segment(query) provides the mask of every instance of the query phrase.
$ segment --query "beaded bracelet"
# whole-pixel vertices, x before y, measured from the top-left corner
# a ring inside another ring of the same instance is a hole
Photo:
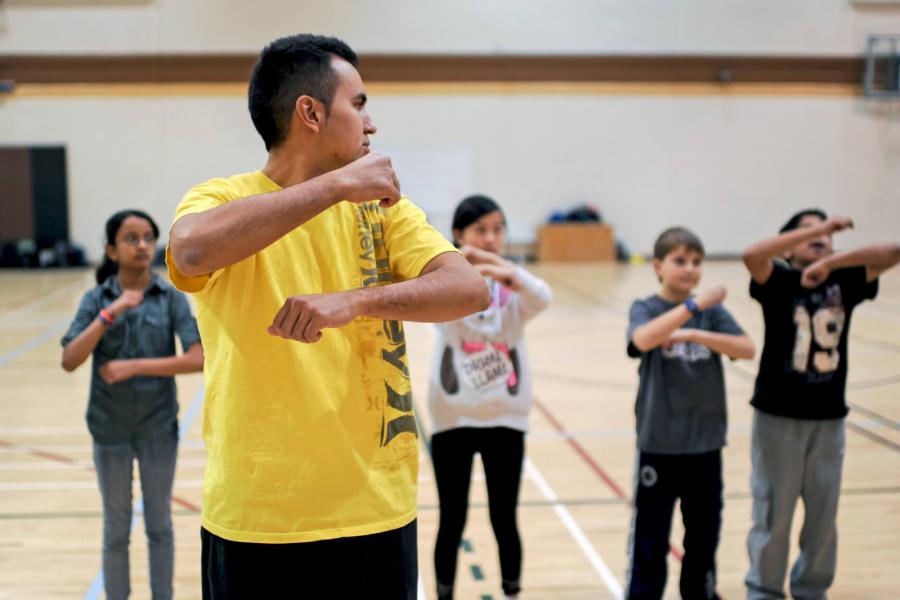
[[[98,316],[103,323],[108,327],[114,326],[115,321],[114,317],[105,309],[100,309]]]

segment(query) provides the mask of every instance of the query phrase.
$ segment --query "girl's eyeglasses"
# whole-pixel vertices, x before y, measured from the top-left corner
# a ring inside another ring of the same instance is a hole
[[[128,233],[120,238],[119,242],[132,246],[137,246],[142,241],[149,246],[155,245],[156,241],[155,235],[147,234],[142,237],[136,234]]]

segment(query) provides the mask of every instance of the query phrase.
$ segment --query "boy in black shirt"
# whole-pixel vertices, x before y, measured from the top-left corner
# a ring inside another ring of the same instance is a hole
[[[747,540],[751,566],[747,576],[748,600],[784,598],[783,588],[788,556],[791,522],[798,496],[803,498],[805,513],[800,539],[800,554],[792,569],[790,588],[793,598],[823,599],[834,578],[837,545],[836,518],[844,450],[844,418],[848,411],[845,400],[848,331],[853,308],[862,302],[877,296],[878,276],[900,260],[900,244],[875,245],[833,255],[830,235],[853,226],[849,218],[835,217],[828,219],[821,210],[805,210],[793,216],[777,236],[753,245],[744,252],[744,261],[752,277],[749,294],[762,305],[766,329],[764,348],[751,404],[755,407],[752,440],[752,463],[753,525]]]

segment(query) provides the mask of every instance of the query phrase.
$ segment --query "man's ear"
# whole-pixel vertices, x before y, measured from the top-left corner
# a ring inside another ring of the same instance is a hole
[[[302,95],[296,99],[294,114],[300,125],[311,131],[318,133],[324,117],[324,107],[319,101],[307,95]]]

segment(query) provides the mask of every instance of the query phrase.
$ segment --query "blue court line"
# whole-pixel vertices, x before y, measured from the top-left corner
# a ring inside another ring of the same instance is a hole
[[[181,422],[179,431],[182,436],[186,434],[190,429],[203,404],[204,392],[204,387],[202,383],[186,412]],[[104,591],[104,582],[102,566],[84,596],[84,600],[97,600]],[[143,502],[141,497],[134,504],[131,527],[132,531],[136,528],[140,520],[139,518],[143,512]]]
[[[70,322],[68,318],[54,324],[40,334],[32,338],[13,350],[1,356],[0,357],[0,368],[15,360],[27,353],[42,345],[50,339],[62,333]]]

